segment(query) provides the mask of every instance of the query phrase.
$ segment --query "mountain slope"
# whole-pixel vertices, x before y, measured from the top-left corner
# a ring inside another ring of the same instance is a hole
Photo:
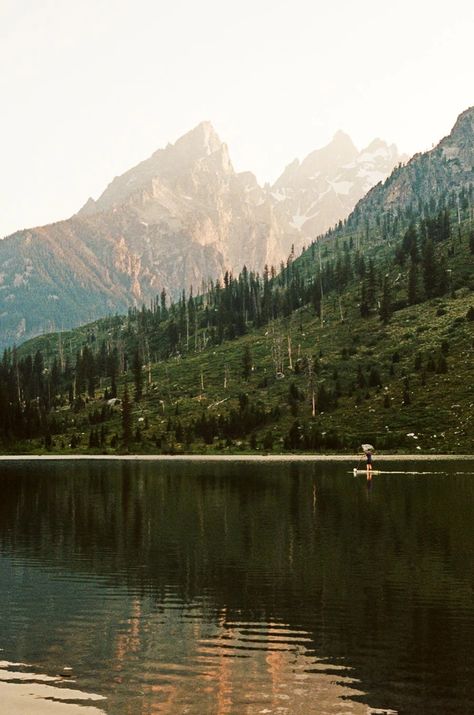
[[[0,271],[3,308],[1,315],[1,343],[6,345],[54,327],[68,327],[108,313],[126,310],[129,305],[150,301],[163,289],[175,297],[185,288],[201,289],[201,283],[220,276],[229,268],[247,262],[251,265],[264,265],[274,253],[281,257],[286,254],[283,244],[284,234],[254,177],[235,174],[229,159],[226,146],[222,144],[210,125],[204,123],[174,144],[157,152],[149,159],[112,182],[97,202],[90,200],[75,217],[49,226],[18,232],[0,243]]]
[[[467,189],[474,184],[474,106],[463,112],[458,118],[450,134],[439,142],[431,151],[415,155],[404,167],[396,169],[384,183],[373,187],[356,208],[352,217],[356,222],[362,213],[368,216],[377,214],[412,211],[414,215],[422,211],[432,211],[439,199],[449,191],[457,193],[462,189]]]
[[[261,451],[356,451],[363,440],[375,444],[379,451],[473,453],[474,375],[473,346],[474,306],[474,241],[467,210],[462,210],[460,230],[436,244],[438,262],[447,257],[452,271],[467,265],[468,275],[459,274],[456,285],[431,298],[426,295],[431,276],[420,278],[419,300],[411,305],[407,299],[407,269],[398,264],[397,247],[403,243],[403,230],[395,244],[368,241],[364,250],[367,263],[374,263],[369,280],[375,291],[367,313],[362,311],[360,261],[355,255],[343,285],[330,282],[341,253],[334,240],[323,243],[324,306],[317,271],[312,285],[303,280],[311,249],[267,286],[260,284],[255,310],[239,332],[239,316],[245,315],[253,278],[245,275],[193,306],[180,303],[168,310],[132,311],[126,316],[106,319],[61,336],[51,334],[22,345],[10,368],[12,396],[17,388],[14,377],[18,370],[22,378],[23,397],[41,392],[42,413],[35,397],[17,447],[23,450],[53,449],[60,452],[117,451],[155,452],[159,453]],[[124,430],[123,405],[114,396],[124,399],[126,385],[133,404],[128,407],[128,437]],[[383,320],[381,308],[387,275],[391,292],[390,309]],[[455,210],[450,217],[453,229],[457,221]],[[421,247],[422,232],[417,230]],[[7,419],[8,409],[0,412]]]
[[[343,201],[335,188],[327,192],[328,181],[339,180],[339,189],[347,178],[360,171],[360,158],[349,140],[342,135],[327,147],[309,156],[289,184],[281,178],[275,191],[262,189],[251,172],[235,173],[226,148],[208,122],[204,122],[176,142],[156,152],[148,159],[113,180],[97,200],[90,199],[72,219],[47,226],[21,231],[0,242],[0,346],[16,343],[47,330],[71,327],[108,313],[123,312],[130,305],[148,304],[164,289],[173,299],[192,286],[195,293],[230,270],[237,271],[245,264],[249,269],[262,270],[265,264],[276,265],[287,259],[293,244],[298,250],[320,226],[326,228],[348,212],[367,187],[364,181],[356,192],[348,192]],[[318,223],[309,220],[304,228],[293,218],[305,202],[313,204],[324,190],[326,198]],[[318,169],[328,180],[312,183],[311,175]],[[291,192],[292,198],[281,202],[277,191]],[[392,166],[384,163],[387,174]],[[332,206],[329,196],[337,198]]]
[[[86,451],[90,449],[149,451],[322,450],[355,450],[362,440],[372,442],[382,450],[472,453],[474,418],[474,253],[472,147],[474,135],[473,108],[461,116],[450,135],[432,152],[417,157],[368,194],[344,223],[313,244],[274,278],[245,271],[237,278],[228,277],[223,286],[214,285],[199,299],[182,299],[173,305],[155,303],[150,310],[130,310],[127,316],[108,318],[62,336],[54,334],[25,343],[16,354],[6,354],[0,370],[0,435],[27,450],[49,449]],[[126,384],[136,399],[133,407],[127,404]],[[398,201],[392,201],[393,189],[398,187]],[[117,407],[116,394],[125,402]]]
[[[324,232],[340,220],[344,220],[369,189],[386,178],[398,163],[407,158],[399,156],[395,145],[390,146],[377,138],[365,149],[359,153],[349,137],[339,131],[329,145],[308,155],[301,164],[296,160],[290,164],[271,189],[272,196],[277,203],[276,211],[279,216],[285,216],[291,225],[299,230],[303,239],[313,239]]]

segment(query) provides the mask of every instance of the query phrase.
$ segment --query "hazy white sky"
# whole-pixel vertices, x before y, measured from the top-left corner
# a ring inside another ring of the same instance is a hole
[[[111,179],[205,119],[210,119],[229,149],[236,170],[252,169],[260,181],[273,180],[296,155],[300,158],[328,141],[339,127],[348,133],[360,149],[378,135],[408,153],[423,150],[449,132],[458,114],[474,103],[473,59],[474,3],[470,0],[399,0],[390,3],[379,0],[107,0],[0,0],[0,237],[23,227],[49,222],[72,215],[90,196],[97,197]]]

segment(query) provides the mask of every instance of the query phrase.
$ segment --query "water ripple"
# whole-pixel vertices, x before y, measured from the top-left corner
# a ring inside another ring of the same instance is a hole
[[[0,692],[1,712],[11,715],[15,713],[28,713],[28,715],[104,715],[105,710],[88,703],[106,700],[103,696],[69,687],[72,679],[61,676],[52,676],[42,673],[35,672],[31,667],[23,663],[14,663],[6,661],[0,661]]]

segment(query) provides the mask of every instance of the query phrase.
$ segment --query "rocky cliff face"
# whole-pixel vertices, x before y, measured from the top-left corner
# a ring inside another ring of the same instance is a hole
[[[415,155],[403,168],[395,170],[385,182],[372,188],[356,211],[363,207],[364,211],[368,214],[391,212],[393,209],[404,210],[409,208],[418,213],[426,206],[435,205],[438,200],[449,191],[455,191],[474,185],[474,107],[471,107],[459,116],[450,134],[429,152]]]
[[[208,122],[204,122],[175,143],[157,151],[148,159],[113,180],[97,200],[89,199],[82,209],[69,220],[16,233],[0,242],[0,345],[12,344],[48,330],[70,327],[150,300],[163,289],[173,298],[192,285],[195,293],[210,279],[218,279],[227,270],[239,271],[244,265],[260,272],[265,264],[276,266],[289,255],[292,244],[297,248],[348,214],[358,200],[373,183],[385,177],[399,160],[395,149],[378,141],[359,154],[348,137],[339,132],[330,145],[309,155],[302,163],[293,162],[272,188],[261,188],[251,172],[235,173],[227,149]]]
[[[244,264],[253,269],[261,269],[265,263],[286,256],[296,231],[276,219],[272,200],[258,184],[255,177],[249,172],[238,174],[234,171],[227,149],[208,122],[204,122],[183,137],[174,145],[169,145],[123,175],[114,179],[97,201],[89,200],[79,213],[77,217],[93,217],[105,212],[133,215],[140,225],[147,229],[145,239],[134,234],[129,236],[138,251],[145,241],[147,258],[143,265],[149,266],[150,259],[161,274],[159,278],[172,294],[192,285],[200,287],[202,280],[219,277],[225,269],[240,270]],[[170,248],[166,237],[177,235],[176,247],[185,263],[189,251],[195,255],[205,248],[205,265],[193,262],[182,275],[169,274],[169,266],[165,269]],[[215,258],[205,270],[211,252]]]
[[[308,155],[301,164],[296,160],[290,164],[272,188],[272,196],[276,204],[276,212],[279,217],[284,216],[293,227],[300,233],[299,242],[304,242],[321,234],[340,220],[345,219],[360,199],[375,185],[385,179],[396,166],[408,158],[399,155],[395,145],[389,146],[378,138],[360,153],[355,147],[349,137],[339,131],[329,145]]]

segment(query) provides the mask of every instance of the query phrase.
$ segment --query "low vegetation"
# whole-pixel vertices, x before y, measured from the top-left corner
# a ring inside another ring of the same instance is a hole
[[[0,372],[0,434],[4,452],[111,453],[223,453],[246,452],[271,453],[306,451],[336,452],[355,451],[364,440],[385,452],[473,452],[474,404],[474,234],[470,191],[457,196],[447,196],[415,218],[411,210],[392,218],[352,218],[307,248],[298,258],[292,255],[279,269],[266,268],[262,276],[244,270],[236,279],[227,273],[223,283],[210,284],[197,296],[187,295],[170,307],[163,292],[151,306],[130,310],[127,316],[110,317],[67,333],[44,335],[4,354]]]

